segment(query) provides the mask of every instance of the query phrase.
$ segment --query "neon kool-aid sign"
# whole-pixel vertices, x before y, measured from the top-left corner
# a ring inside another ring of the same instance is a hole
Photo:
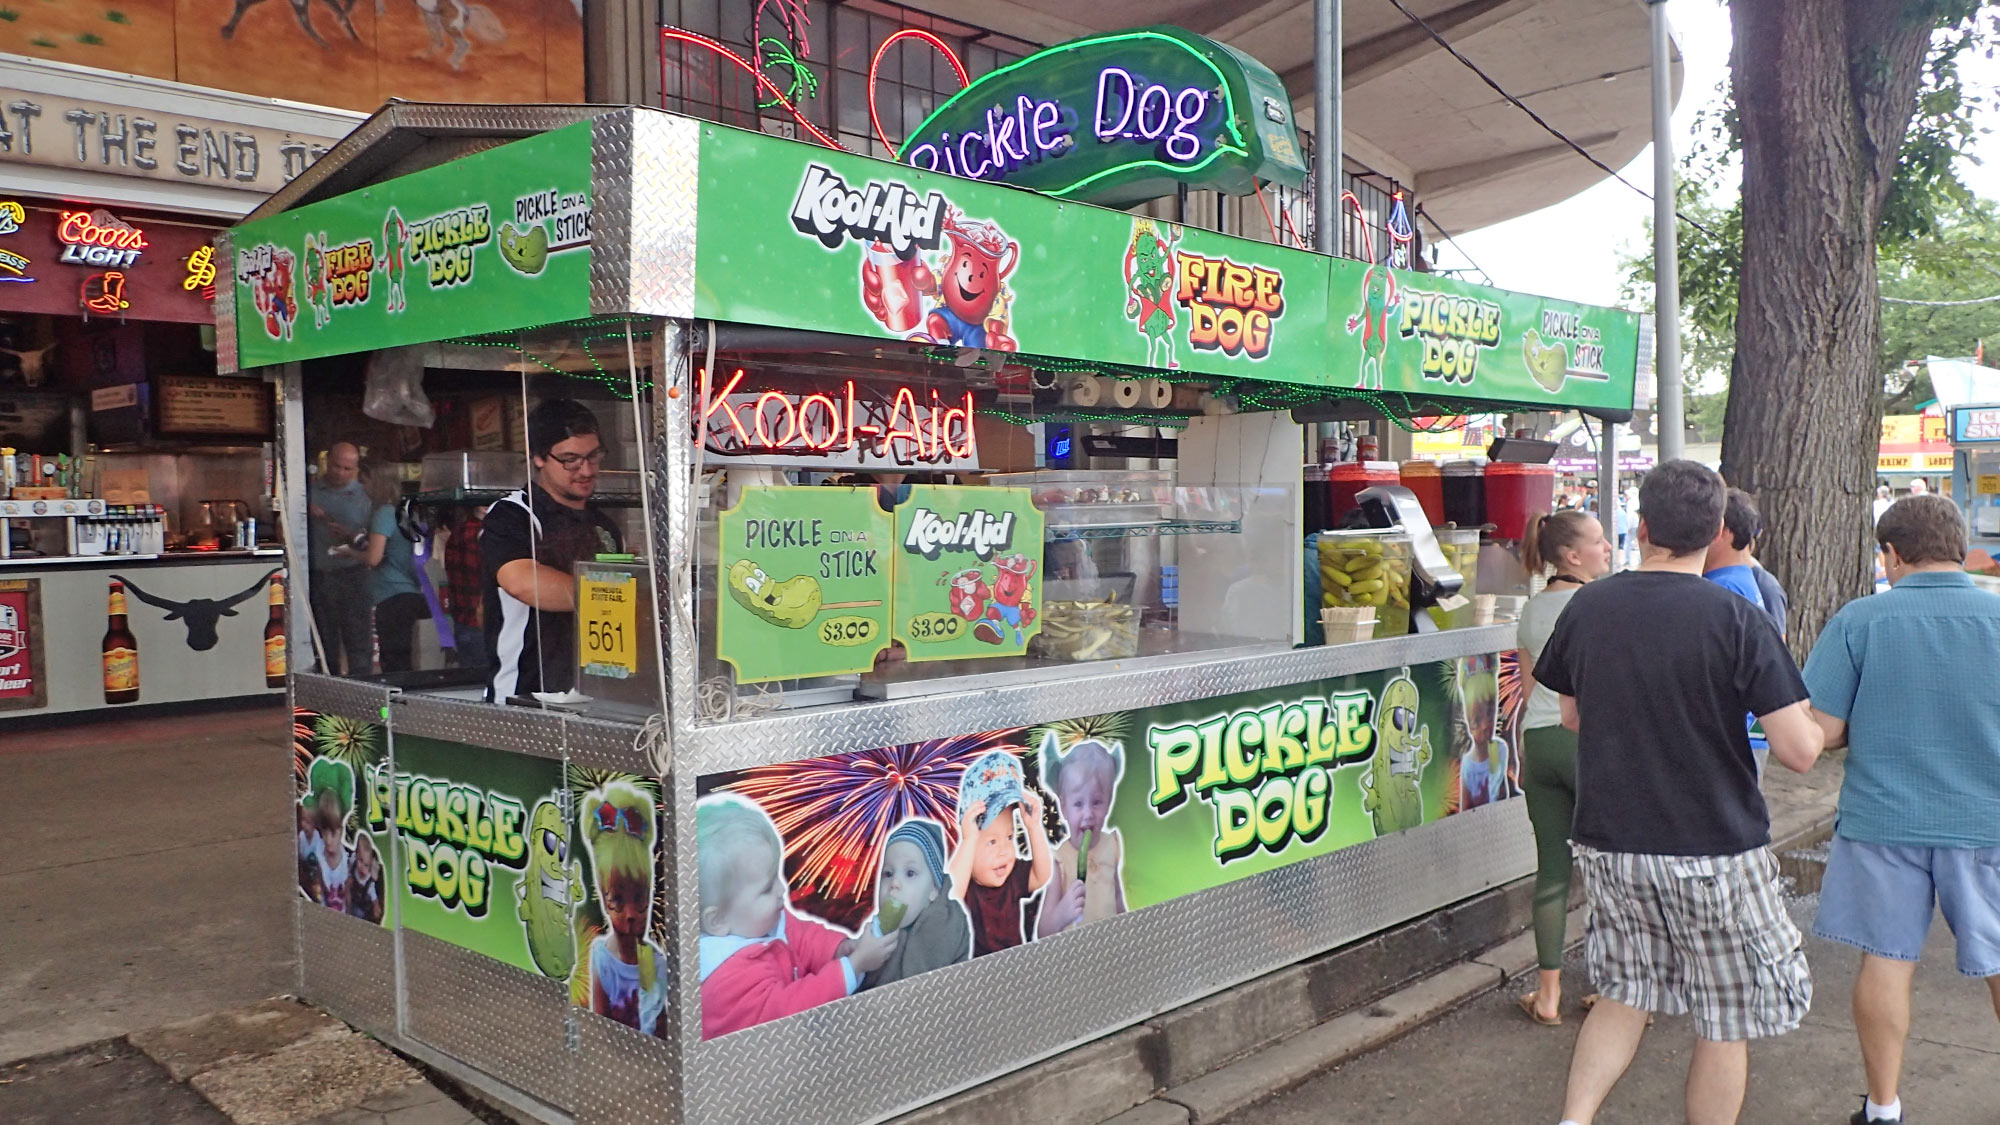
[[[1169,193],[1180,183],[1247,195],[1259,179],[1297,185],[1305,171],[1281,82],[1266,68],[1238,52],[1178,28],[1165,27],[1090,37],[1059,46],[991,72],[949,99],[914,131],[900,149],[899,161],[917,168],[1014,185],[1065,197],[1111,204],[1131,203]],[[1252,105],[1267,107],[1259,116],[1249,112]]]
[[[714,381],[705,370],[699,373],[699,426],[704,444],[712,456],[752,458],[761,463],[882,468],[977,468],[972,422],[972,393],[947,401],[934,388],[922,392],[902,384],[889,389],[862,385],[851,379],[830,387],[809,391],[766,389],[748,383],[750,375],[741,368],[716,373]]]

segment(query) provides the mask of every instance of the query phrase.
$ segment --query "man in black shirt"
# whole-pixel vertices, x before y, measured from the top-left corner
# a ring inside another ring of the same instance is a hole
[[[1572,596],[1534,671],[1535,680],[1560,695],[1565,725],[1578,731],[1577,801],[1572,840],[1592,908],[1587,941],[1590,972],[1601,996],[1579,1035],[1569,1078],[1564,1125],[1587,1125],[1632,1059],[1651,1012],[1693,1013],[1697,1037],[1687,1085],[1688,1122],[1735,1122],[1747,1084],[1747,1039],[1795,1029],[1810,1005],[1811,983],[1799,932],[1785,912],[1769,845],[1769,822],[1747,736],[1744,714],[1759,716],[1775,759],[1799,773],[1811,768],[1823,745],[1800,674],[1768,617],[1755,604],[1701,577],[1706,550],[1724,526],[1725,485],[1713,471],[1692,462],[1672,461],[1657,467],[1641,484],[1641,568],[1589,584]]]
[[[622,550],[618,527],[591,503],[605,452],[593,413],[572,399],[542,401],[527,417],[527,436],[533,476],[529,487],[497,501],[486,514],[479,542],[487,650],[494,662],[486,699],[497,702],[537,692],[563,692],[573,687],[576,661],[575,585],[572,564]]]

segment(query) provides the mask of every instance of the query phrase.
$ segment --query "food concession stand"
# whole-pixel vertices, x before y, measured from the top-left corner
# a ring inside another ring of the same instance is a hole
[[[731,1123],[882,1120],[1193,1000],[1528,874],[1535,863],[1525,815],[1504,780],[1468,798],[1466,775],[1508,772],[1497,712],[1512,624],[1474,625],[1458,598],[1487,567],[1477,540],[1435,534],[1417,501],[1390,488],[1308,503],[1313,427],[1499,410],[1630,409],[1637,318],[1259,242],[638,108],[392,104],[367,122],[224,240],[236,299],[218,302],[225,369],[263,369],[281,387],[287,513],[301,513],[313,360],[380,349],[417,348],[426,370],[484,370],[521,398],[574,393],[600,412],[610,468],[637,472],[623,554],[567,558],[580,606],[571,694],[487,704],[464,679],[348,680],[295,671],[302,996],[525,1111],[551,1120]],[[725,918],[760,831],[780,838],[792,955],[829,992],[748,1003],[734,956],[760,943]],[[888,980],[856,942],[963,909],[978,936]],[[933,840],[925,895],[878,877],[892,835]],[[419,503],[487,501],[528,479],[520,454],[505,479],[425,479]],[[1321,645],[1320,604],[1377,608],[1375,639]],[[643,936],[603,905],[644,891]],[[958,862],[997,822],[1001,856]],[[1023,100],[1021,129],[1057,120]],[[1224,115],[1250,131],[1251,96]],[[287,526],[297,575],[304,527]]]

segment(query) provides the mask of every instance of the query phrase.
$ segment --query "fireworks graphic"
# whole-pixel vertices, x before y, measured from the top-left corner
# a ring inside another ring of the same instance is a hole
[[[314,725],[319,716],[316,712],[300,708],[294,708],[293,746],[294,756],[293,760],[295,789],[300,796],[308,790],[308,776],[311,762],[316,755],[314,747]]]
[[[317,755],[343,761],[359,769],[375,761],[381,753],[381,727],[369,722],[333,715],[317,715],[313,723],[312,748]]]
[[[1059,747],[1065,750],[1080,742],[1094,740],[1109,745],[1123,743],[1129,726],[1128,717],[1123,711],[1109,714],[1059,721],[1036,728],[1032,731],[1029,740],[1032,745],[1039,747],[1047,734],[1054,734]]]
[[[967,767],[983,753],[997,749],[1025,755],[1021,727],[887,748],[749,768],[717,789],[751,798],[770,816],[785,841],[794,898],[821,904],[820,915],[838,923],[844,913],[866,914],[885,836],[900,822],[913,816],[934,819],[944,827],[948,846],[956,846],[956,807],[960,780]]]

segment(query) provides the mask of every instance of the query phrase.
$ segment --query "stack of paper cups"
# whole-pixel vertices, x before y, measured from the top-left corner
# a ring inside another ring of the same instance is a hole
[[[1474,598],[1474,613],[1473,624],[1481,626],[1490,625],[1494,623],[1497,596],[1490,594],[1476,594]]]
[[[1376,609],[1372,606],[1355,607],[1330,607],[1321,609],[1321,621],[1328,645],[1342,644],[1373,639],[1376,621]]]
[[[1113,384],[1111,402],[1121,409],[1135,409],[1142,401],[1143,381],[1120,379]]]

